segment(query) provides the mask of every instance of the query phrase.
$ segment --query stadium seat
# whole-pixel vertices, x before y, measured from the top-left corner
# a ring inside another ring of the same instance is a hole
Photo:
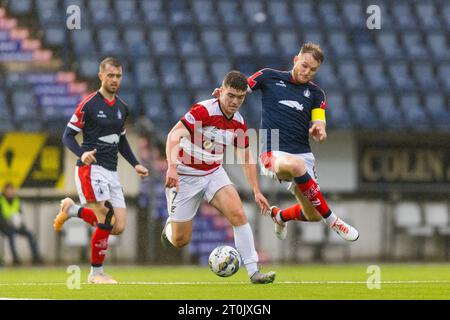
[[[168,8],[169,22],[173,27],[180,26],[191,26],[194,21],[192,14],[186,1],[170,0],[166,2],[168,2]]]
[[[97,30],[97,38],[99,42],[100,46],[100,52],[106,56],[110,55],[114,55],[118,56],[124,53],[124,49],[117,28],[109,27],[99,27]]]
[[[141,4],[141,10],[144,16],[144,23],[149,27],[158,26],[162,27],[167,25],[168,18],[166,12],[165,12],[162,4],[162,0],[141,0],[137,2]]]
[[[178,49],[179,54],[183,57],[198,57],[202,55],[202,51],[200,48],[200,44],[198,39],[196,29],[189,27],[180,27],[175,30],[175,38],[177,42],[179,51]]]
[[[412,93],[408,93],[406,94],[400,95],[400,106],[402,109],[405,116],[405,120],[411,129],[420,131],[430,129],[430,123],[427,115],[419,100],[418,94]]]
[[[277,48],[275,40],[270,29],[266,29],[262,30],[257,30],[252,33],[253,46],[258,55],[263,58],[268,57],[277,57],[280,50]]]
[[[115,13],[113,9],[108,0],[94,0],[90,1],[87,1],[90,14],[91,20],[95,26],[99,27],[114,26],[114,21],[116,21]]]
[[[165,88],[180,88],[185,86],[186,82],[182,72],[180,64],[178,61],[171,59],[160,59],[159,70],[160,78],[162,81],[161,85]]]
[[[134,0],[123,0],[119,1],[113,1],[117,18],[120,25],[125,27],[131,25],[140,25],[142,20],[140,14],[137,10],[136,1]]]
[[[333,52],[335,57],[340,58],[352,58],[354,54],[353,53],[352,46],[349,41],[347,32],[341,31],[335,31],[333,30],[328,36],[329,45]]]
[[[442,5],[440,12],[441,12],[441,16],[445,24],[445,27],[448,29],[446,30],[450,29],[450,3],[446,2]]]
[[[318,8],[318,12],[320,19],[321,22],[325,27],[326,28],[330,29],[337,28],[343,25],[343,20],[340,14],[336,5],[336,2],[322,2]]]
[[[326,61],[321,65],[319,70],[316,75],[317,84],[327,90],[334,89],[338,87],[339,85],[339,81],[333,68],[332,64]]]
[[[189,94],[188,91],[180,90],[171,90],[168,96],[168,102],[170,107],[172,111],[171,116],[171,120],[174,125],[183,115],[187,113],[194,103]]]
[[[184,59],[184,66],[185,76],[187,80],[186,86],[194,90],[207,87],[211,85],[211,80],[207,71],[205,63],[203,59],[195,58],[190,59]]]
[[[270,16],[269,23],[277,28],[283,29],[288,32],[287,28],[291,28],[295,26],[293,15],[292,17],[290,9],[288,6],[288,2],[284,1],[277,0],[275,1],[269,1],[267,5],[268,13]]]
[[[223,57],[225,58],[220,58],[214,59],[210,62],[210,66],[211,72],[213,79],[215,85],[218,86],[220,85],[226,73],[230,71],[231,69],[231,64],[230,62],[227,58]]]
[[[427,2],[421,3],[419,2],[414,4],[415,10],[416,16],[417,14],[417,19],[419,23],[423,30],[427,32],[434,29],[439,31],[443,26],[443,24],[436,9],[436,4],[432,2],[426,3]]]
[[[402,36],[402,41],[404,49],[408,56],[411,60],[422,59],[427,59],[428,57],[427,50],[426,50],[422,40],[420,34],[416,33],[403,33]]]
[[[358,1],[347,1],[349,2],[344,2],[342,5],[342,12],[344,20],[346,24],[349,28],[357,28],[365,25],[366,23],[365,18],[366,14],[365,9],[366,11],[366,7],[362,7],[360,2]]]
[[[398,91],[411,90],[416,89],[416,85],[412,76],[409,71],[408,65],[404,62],[398,62],[389,65],[388,69],[388,73],[392,80],[395,86]]]
[[[367,94],[361,93],[353,93],[349,98],[349,104],[351,108],[353,116],[358,127],[361,128],[375,129],[379,127],[379,121],[375,112],[370,102]]]
[[[152,45],[152,51],[156,56],[161,57],[175,56],[176,52],[176,47],[172,40],[172,36],[170,32],[170,29],[157,27],[150,30],[149,37],[150,42]]]
[[[384,128],[392,130],[401,130],[405,129],[406,124],[404,119],[403,110],[399,107],[394,98],[394,94],[390,92],[378,92],[374,97],[374,102],[378,112],[383,129]]]
[[[438,32],[427,33],[426,36],[426,42],[428,49],[432,54],[435,59],[449,59],[450,57],[450,48],[447,42],[447,37],[445,33],[437,31]]]
[[[144,28],[137,26],[129,26],[131,27],[126,27],[123,31],[124,42],[126,46],[127,50],[129,56],[135,58],[150,58],[150,47],[149,47]]]
[[[19,1],[9,1],[8,4],[8,11],[13,15],[24,15],[32,13],[32,10],[33,4],[32,0],[23,0]]]
[[[244,18],[248,26],[256,26],[261,25],[265,23],[267,23],[267,14],[263,5],[264,4],[262,1],[256,0],[248,0],[243,2],[242,3],[242,10],[244,14]]]
[[[293,57],[299,53],[300,49],[298,33],[293,30],[285,30],[281,28],[276,30],[275,35],[275,39],[276,39],[281,52],[285,58],[283,59],[288,59]]]
[[[424,62],[420,63],[414,64],[412,66],[412,72],[415,79],[422,90],[427,89],[435,89],[435,88],[439,87],[439,85],[436,79],[436,75],[434,73],[433,66],[428,62]]]
[[[9,106],[6,101],[6,98],[4,92],[0,90],[0,132],[6,132],[11,130],[15,127],[14,126],[12,122],[12,114]]]
[[[130,115],[135,121],[137,118],[141,113],[141,106],[138,99],[138,92],[132,88],[121,88],[118,94],[119,98],[122,99],[129,109]]]
[[[255,52],[250,45],[250,43],[247,32],[243,29],[231,29],[226,32],[226,37],[229,49],[232,56],[237,57],[241,57],[250,56]]]
[[[424,239],[433,235],[433,228],[424,224],[424,220],[422,216],[422,212],[419,204],[415,202],[405,201],[406,202],[401,202],[394,205],[392,214],[393,224],[392,237],[393,235],[393,249],[396,249],[399,236],[405,235],[415,240],[413,247],[416,249],[415,258],[422,259],[424,255]]]
[[[222,32],[218,29],[210,28],[204,28],[200,33],[200,38],[202,42],[208,56],[216,58],[217,57],[224,57],[228,56],[228,52],[227,48],[224,44],[224,40],[222,36]]]
[[[79,59],[79,67],[78,71],[80,75],[81,76],[85,78],[94,78],[96,77],[98,73],[99,59],[96,55],[89,55],[85,56],[81,56],[77,59]]]
[[[327,126],[334,128],[349,129],[353,127],[352,122],[352,118],[350,114],[350,110],[349,106],[345,102],[343,93],[336,91],[331,91],[327,93],[327,109],[326,107]]]
[[[141,90],[142,89],[148,89],[157,88],[159,85],[159,79],[158,74],[154,65],[151,60],[145,59],[135,61],[133,71],[134,69],[134,74],[137,87]]]
[[[389,78],[386,74],[382,62],[378,61],[371,61],[366,63],[362,64],[363,69],[363,73],[369,84],[369,88],[373,90],[373,91],[377,91],[390,88],[391,84]]]
[[[377,43],[381,51],[387,59],[396,58],[403,56],[403,50],[399,43],[399,38],[395,32],[386,30],[376,35]]]
[[[213,6],[213,2],[209,0],[192,0],[192,8],[195,22],[201,26],[201,29],[212,27],[217,27],[219,23],[218,21],[219,19]]]
[[[89,52],[96,52],[97,50],[93,35],[93,30],[86,27],[79,30],[72,30],[69,34],[71,38],[72,47],[77,55]]]
[[[415,17],[412,13],[410,3],[406,2],[395,2],[397,3],[393,3],[391,8],[393,14],[393,18],[396,22],[399,27],[400,28],[404,30],[409,30],[416,29],[418,25],[418,23],[415,18]]]
[[[222,20],[222,24],[228,27],[241,27],[246,21],[240,11],[237,0],[229,0],[227,1],[218,1],[217,6],[218,14]]]
[[[433,126],[440,131],[449,131],[450,129],[449,122],[450,124],[450,112],[446,106],[445,101],[445,96],[442,94],[437,92],[432,95],[424,95],[424,103],[427,110],[431,117],[432,122]]]
[[[343,61],[337,64],[337,68],[339,77],[346,88],[350,89],[363,89],[364,83],[361,74],[359,70],[358,65],[354,60],[346,60],[348,61]]]
[[[293,1],[293,11],[297,21],[301,26],[307,26],[311,31],[319,26],[320,22],[319,18],[315,11],[311,0],[307,1]]]
[[[67,37],[66,28],[61,28],[61,26],[59,25],[46,25],[44,31],[44,40],[46,45],[53,47],[62,47],[66,45],[66,41]]]

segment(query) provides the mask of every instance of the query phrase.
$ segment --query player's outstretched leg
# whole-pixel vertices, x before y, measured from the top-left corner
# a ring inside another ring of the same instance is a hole
[[[54,224],[53,224],[55,231],[61,231],[64,224],[68,219],[75,217],[81,218],[87,223],[94,227],[97,225],[98,221],[94,211],[90,208],[82,207],[75,204],[71,198],[67,197],[61,201],[60,206],[60,211],[57,215],[54,220]]]
[[[69,209],[74,205],[74,201],[70,198],[68,197],[60,201],[60,210],[56,217],[55,217],[53,225],[55,230],[59,232],[62,228],[65,222],[71,217],[69,214]]]

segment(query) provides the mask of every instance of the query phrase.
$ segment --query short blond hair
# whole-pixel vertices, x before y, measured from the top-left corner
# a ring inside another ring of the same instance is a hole
[[[104,72],[106,68],[106,65],[109,64],[113,66],[118,68],[123,66],[122,65],[120,61],[116,58],[112,57],[107,57],[100,62],[99,69],[100,72]]]
[[[324,60],[324,56],[322,48],[321,49],[320,45],[313,43],[310,42],[306,43],[302,46],[300,51],[299,54],[300,55],[304,53],[311,53],[314,59],[320,63],[321,64],[322,64]]]

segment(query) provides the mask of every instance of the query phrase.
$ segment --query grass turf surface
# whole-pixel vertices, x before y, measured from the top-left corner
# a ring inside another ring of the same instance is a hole
[[[237,274],[229,278],[216,277],[207,267],[117,267],[107,266],[105,271],[119,281],[120,285],[91,285],[86,283],[89,266],[82,266],[80,290],[68,289],[66,282],[69,276],[65,267],[13,268],[0,268],[0,298],[57,299],[112,299],[205,300],[278,300],[365,299],[450,299],[450,264],[380,264],[380,289],[368,289],[367,281],[371,274],[367,273],[368,265],[342,265],[321,265],[264,266],[262,271],[274,270],[278,273],[275,283],[267,285],[254,285],[250,283],[244,269],[240,270]]]

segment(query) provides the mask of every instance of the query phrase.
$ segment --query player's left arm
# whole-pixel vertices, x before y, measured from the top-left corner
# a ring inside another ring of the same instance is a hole
[[[326,105],[326,99],[324,94],[323,91],[316,101],[315,100],[316,106],[313,107],[311,115],[311,120],[312,124],[309,130],[309,133],[313,138],[316,142],[321,142],[325,141],[327,137],[326,128],[326,117],[325,113]]]
[[[257,166],[256,162],[252,156],[248,145],[245,149],[237,147],[235,149],[238,155],[242,161],[242,166],[244,174],[246,178],[254,193],[255,201],[261,209],[261,214],[265,214],[269,211],[270,207],[268,200],[264,196],[261,192],[258,180],[257,171]]]
[[[142,178],[148,176],[148,169],[141,165],[139,162],[136,158],[130,146],[125,134],[125,129],[121,134],[118,147],[120,153],[130,164],[136,171],[138,175]]]

